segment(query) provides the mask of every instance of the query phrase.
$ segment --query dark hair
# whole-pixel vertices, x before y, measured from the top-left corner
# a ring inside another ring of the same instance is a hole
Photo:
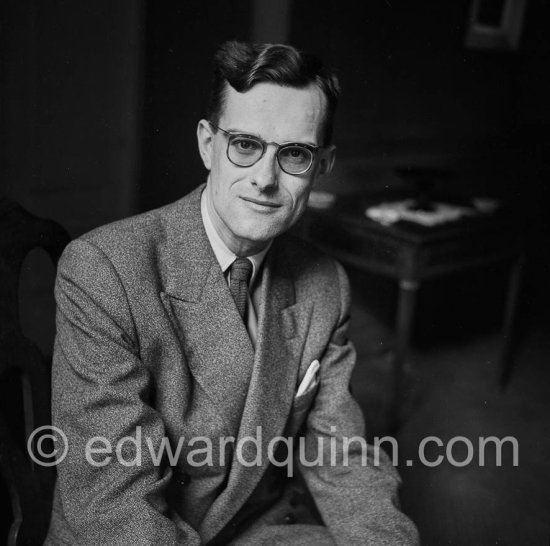
[[[313,83],[319,87],[327,99],[327,109],[324,122],[324,145],[330,144],[332,136],[333,120],[340,89],[337,77],[326,69],[317,57],[300,51],[291,46],[280,44],[268,44],[246,43],[235,41],[227,41],[221,45],[214,57],[214,74],[207,116],[210,121],[217,125],[223,110],[226,92],[226,82],[238,92],[246,92],[259,82],[271,82],[283,86],[303,88]]]

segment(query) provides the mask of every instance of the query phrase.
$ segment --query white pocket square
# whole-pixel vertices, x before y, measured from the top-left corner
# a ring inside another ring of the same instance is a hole
[[[310,365],[299,386],[297,391],[296,396],[299,396],[303,394],[318,383],[318,371],[320,367],[320,364],[318,360],[314,360]]]

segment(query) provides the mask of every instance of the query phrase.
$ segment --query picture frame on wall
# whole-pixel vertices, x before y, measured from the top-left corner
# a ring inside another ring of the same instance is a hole
[[[518,50],[523,24],[526,0],[472,0],[470,10],[465,45],[470,48],[484,50]]]

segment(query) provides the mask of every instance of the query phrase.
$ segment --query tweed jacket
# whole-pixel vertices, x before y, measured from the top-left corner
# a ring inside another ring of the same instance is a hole
[[[355,355],[346,335],[350,293],[342,267],[290,236],[278,237],[267,255],[260,277],[257,348],[253,348],[207,238],[200,215],[200,187],[174,204],[97,229],[69,244],[60,262],[56,284],[57,330],[53,368],[53,423],[68,436],[69,454],[59,466],[51,528],[46,544],[125,545],[271,544],[410,544],[416,541],[415,527],[397,508],[398,476],[386,460],[376,467],[370,447],[366,466],[357,443],[346,449],[347,465],[342,456],[343,437],[363,435],[363,417],[348,388]],[[291,506],[286,490],[247,528],[233,523],[244,508],[259,504],[254,498],[273,466],[267,458],[270,441],[280,435],[296,440],[285,456],[313,499],[321,519],[316,523],[311,518],[288,525]],[[337,464],[305,465],[295,456],[300,436],[309,462],[316,459],[320,439],[325,456],[337,446]],[[320,361],[319,385],[296,397],[297,387],[314,358]],[[182,445],[177,461],[155,456],[163,445],[175,448]],[[192,464],[201,459],[196,450],[210,446],[209,464]],[[96,436],[91,461],[86,459],[86,446]],[[236,439],[221,450],[220,437]],[[244,532],[223,535],[232,527]],[[261,438],[258,443],[246,441],[247,437]],[[242,457],[257,464],[243,464]]]

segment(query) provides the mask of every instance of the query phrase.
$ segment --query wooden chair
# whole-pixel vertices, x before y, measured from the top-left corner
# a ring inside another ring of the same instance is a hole
[[[69,239],[67,232],[54,222],[37,218],[12,201],[0,197],[0,479],[4,484],[12,515],[7,538],[7,546],[17,546],[42,544],[48,528],[51,508],[51,501],[55,472],[53,467],[45,467],[35,463],[27,453],[27,440],[34,429],[50,423],[50,375],[48,365],[37,346],[23,335],[20,324],[18,299],[20,271],[24,260],[31,250],[38,248],[44,249],[55,265]],[[6,537],[0,537],[0,542],[5,542]]]

